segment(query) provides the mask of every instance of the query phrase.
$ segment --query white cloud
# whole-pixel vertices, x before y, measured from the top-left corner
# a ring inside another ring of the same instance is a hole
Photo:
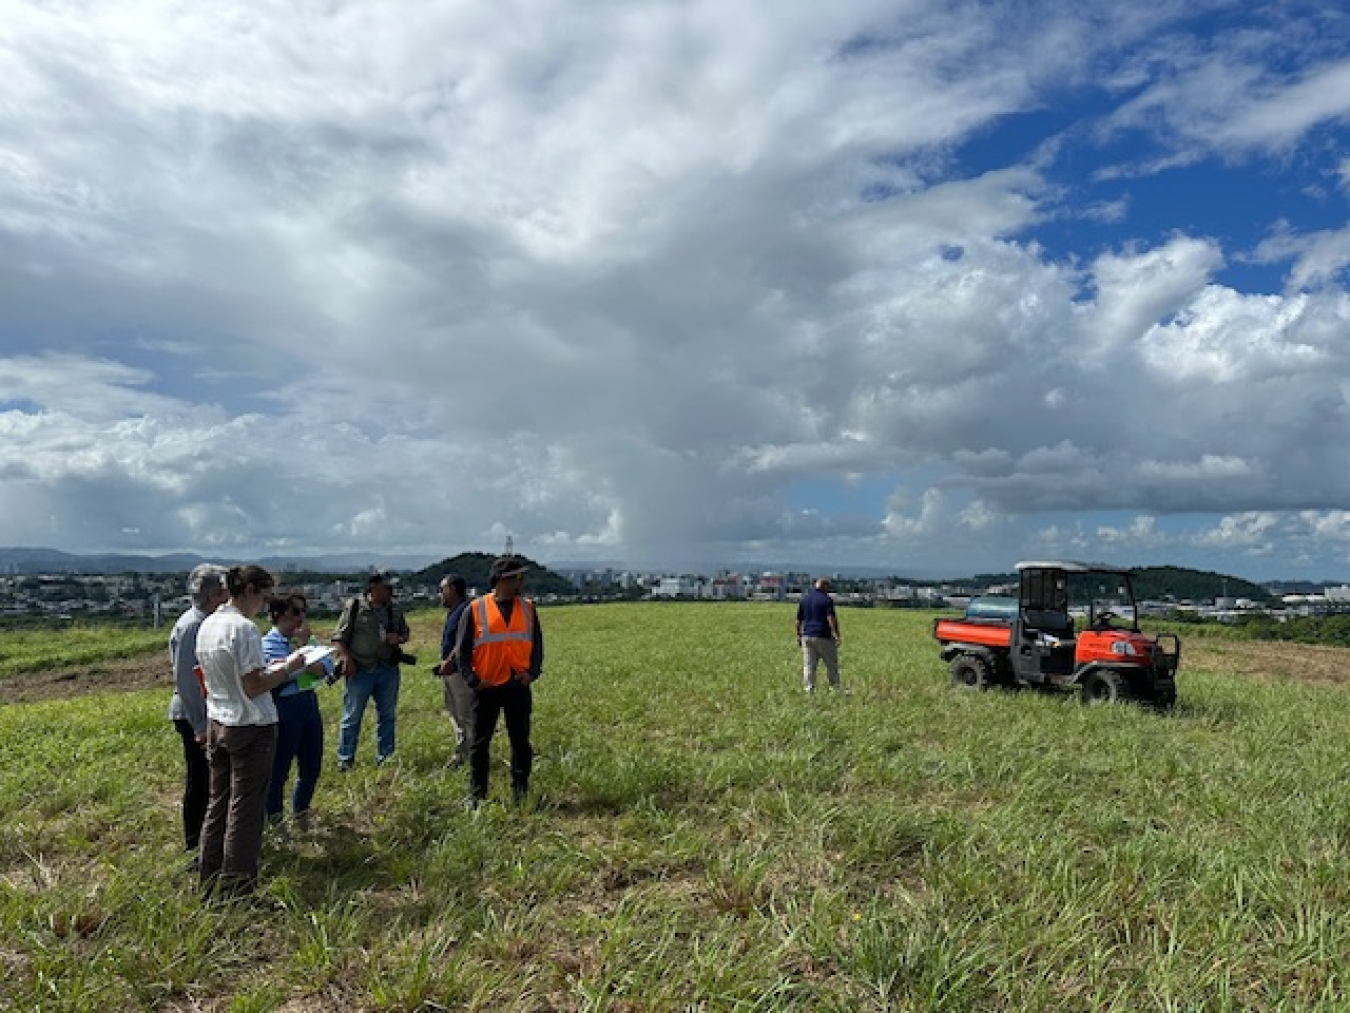
[[[648,560],[741,557],[916,565],[935,573],[998,564],[1037,544],[1089,549],[1095,537],[1141,551],[1166,545],[1179,515],[1273,516],[1345,500],[1345,240],[1340,227],[1272,229],[1256,255],[1175,227],[1054,252],[1029,237],[1039,229],[1125,228],[1149,210],[1140,194],[1094,194],[1099,164],[1084,169],[1082,191],[1052,176],[1099,138],[1166,127],[1122,175],[1224,153],[1287,151],[1342,117],[1341,64],[1320,52],[1296,73],[1276,72],[1279,32],[1194,40],[1195,5],[1059,5],[1033,11],[871,1],[780,5],[642,2],[582,12],[566,4],[179,5],[16,3],[0,29],[8,101],[0,112],[0,466],[7,483],[0,542],[250,552],[367,548],[438,555],[499,545],[509,533],[526,552]],[[967,147],[1026,115],[1075,105],[1102,66],[1119,110],[969,170]],[[1219,278],[1230,264],[1291,264],[1285,294],[1245,292]],[[1098,511],[1122,512],[1150,523],[1098,523]]]
[[[1206,548],[1237,549],[1252,551],[1268,551],[1280,524],[1280,516],[1271,512],[1244,512],[1246,513],[1222,516],[1214,526],[1197,534],[1194,540]]]
[[[1293,260],[1288,285],[1291,291],[1315,289],[1334,284],[1345,274],[1350,262],[1350,228],[1320,231],[1297,235],[1282,223],[1277,231],[1256,248],[1253,258],[1256,262],[1267,263]]]
[[[1101,526],[1096,531],[1096,536],[1104,546],[1127,546],[1131,549],[1137,550],[1139,546],[1164,543],[1168,539],[1158,530],[1156,518],[1151,516],[1136,516],[1127,528],[1121,528],[1110,526]]]

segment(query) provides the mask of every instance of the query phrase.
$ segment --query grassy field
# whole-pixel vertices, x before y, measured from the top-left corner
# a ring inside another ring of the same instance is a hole
[[[1350,1008],[1350,687],[1335,681],[1344,652],[1316,654],[1317,682],[1294,647],[1275,655],[1277,671],[1252,669],[1248,646],[1209,638],[1183,646],[1179,705],[1170,715],[1130,706],[1085,709],[1066,696],[950,691],[924,614],[884,610],[843,612],[845,696],[801,694],[790,605],[574,606],[543,611],[550,662],[536,693],[536,798],[521,812],[497,800],[475,818],[463,812],[464,775],[445,769],[450,750],[438,684],[422,668],[405,670],[397,764],[375,770],[370,714],[356,770],[341,776],[331,764],[340,696],[322,689],[330,759],[316,799],[317,828],[264,851],[264,905],[203,908],[179,852],[180,745],[165,716],[168,687],[0,706],[0,1009],[56,1011],[609,1010],[1342,1010]],[[440,615],[415,615],[415,651],[434,654]],[[493,792],[506,790],[503,734]]]
[[[0,678],[131,657],[153,651],[167,656],[168,629],[161,631],[148,627],[132,627],[109,624],[54,622],[50,628],[30,627],[7,628],[0,632]]]

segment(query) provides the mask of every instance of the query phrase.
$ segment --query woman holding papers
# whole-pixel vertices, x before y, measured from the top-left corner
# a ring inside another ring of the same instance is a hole
[[[265,818],[266,795],[277,739],[277,711],[270,690],[285,684],[308,663],[300,650],[270,664],[265,661],[260,634],[252,619],[263,607],[275,580],[262,566],[233,566],[225,576],[230,599],[203,620],[197,635],[196,652],[204,677],[208,725],[206,746],[209,766],[209,802],[201,834],[199,862],[202,887],[207,898],[249,896],[256,887]]]
[[[298,678],[273,691],[279,719],[277,745],[267,797],[267,817],[270,825],[279,825],[284,817],[286,784],[292,763],[297,765],[297,777],[291,797],[291,813],[297,829],[308,829],[309,809],[321,771],[324,733],[323,720],[314,686],[331,671],[332,659],[325,656],[306,667]],[[264,658],[270,662],[288,657],[296,645],[308,642],[307,601],[299,592],[275,597],[268,604],[273,627],[262,639]],[[309,648],[306,655],[319,653],[332,654],[331,648]]]

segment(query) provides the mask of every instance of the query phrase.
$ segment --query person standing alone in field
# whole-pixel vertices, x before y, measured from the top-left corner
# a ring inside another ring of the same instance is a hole
[[[841,639],[834,601],[830,595],[831,583],[828,578],[822,577],[816,580],[813,588],[804,595],[798,605],[796,617],[796,635],[803,654],[803,687],[808,694],[814,694],[818,664],[823,661],[826,667],[830,688],[835,691],[841,690],[838,657],[838,647]]]
[[[472,743],[470,751],[470,809],[476,809],[487,799],[491,744],[499,713],[503,714],[511,748],[510,770],[513,795],[516,802],[525,801],[534,758],[531,744],[532,684],[542,675],[543,641],[534,603],[520,594],[527,566],[521,557],[506,556],[495,559],[490,570],[491,592],[470,602],[460,620],[456,648],[461,673],[474,694]]]
[[[176,621],[169,638],[169,653],[175,681],[175,689],[168,714],[183,742],[185,765],[185,780],[181,808],[186,851],[197,851],[209,796],[209,767],[205,748],[208,726],[205,695],[197,674],[197,635],[202,622],[229,598],[225,583],[226,567],[205,563],[193,568],[188,577],[188,593],[193,605]]]
[[[445,574],[439,583],[438,589],[441,602],[447,613],[442,633],[440,660],[436,670],[442,680],[444,703],[453,725],[456,742],[455,751],[450,762],[451,767],[458,767],[468,762],[472,738],[472,717],[474,696],[459,670],[455,646],[459,623],[467,606],[467,586],[463,577],[455,574]]]

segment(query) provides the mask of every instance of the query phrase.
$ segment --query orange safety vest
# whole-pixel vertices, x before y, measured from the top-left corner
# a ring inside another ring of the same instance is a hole
[[[474,640],[472,667],[482,685],[490,687],[505,685],[511,679],[513,672],[527,672],[531,666],[533,644],[534,604],[530,599],[517,598],[509,625],[504,619],[494,596],[489,593],[475,600],[471,606],[474,623]]]

